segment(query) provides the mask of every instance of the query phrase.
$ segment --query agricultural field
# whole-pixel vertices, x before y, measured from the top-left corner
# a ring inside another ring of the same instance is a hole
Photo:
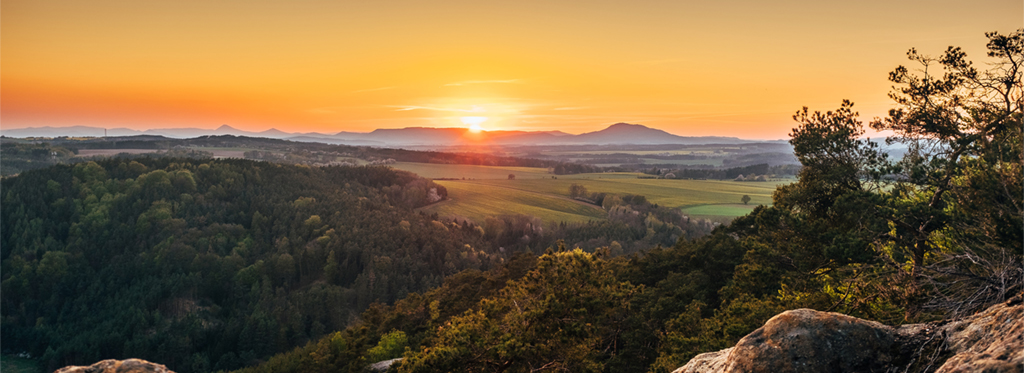
[[[644,195],[650,203],[679,208],[691,216],[710,218],[730,218],[746,214],[758,205],[771,204],[771,195],[776,186],[792,182],[792,178],[781,182],[747,182],[704,180],[638,179],[639,173],[602,173],[567,175],[552,175],[544,169],[535,168],[407,163],[397,163],[393,167],[414,172],[424,177],[458,179],[435,181],[447,188],[451,200],[423,208],[424,212],[467,219],[478,222],[487,216],[512,213],[522,213],[536,216],[547,222],[570,221],[583,221],[603,218],[604,212],[600,207],[569,199],[569,185],[581,184],[591,193],[626,194]],[[742,204],[741,199],[744,194],[752,198],[747,205]],[[509,174],[515,174],[515,180],[508,180]]]
[[[481,224],[487,217],[508,214],[523,214],[535,216],[546,222],[583,222],[604,219],[607,214],[602,208],[583,202],[560,196],[495,185],[482,185],[471,182],[440,180],[436,183],[446,186],[449,194],[449,200],[423,208],[421,211],[454,218],[460,220],[467,219]]]
[[[135,154],[139,154],[156,153],[162,150],[159,149],[79,149],[77,156],[81,157],[100,156],[114,156],[122,153]]]

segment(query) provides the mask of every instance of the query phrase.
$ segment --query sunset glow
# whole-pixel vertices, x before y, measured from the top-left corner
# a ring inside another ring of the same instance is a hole
[[[468,117],[462,117],[461,120],[463,123],[469,126],[470,131],[474,132],[478,132],[482,130],[481,123],[487,121],[488,117],[473,116]]]
[[[1009,32],[1019,27],[1024,5],[1018,0],[988,0],[964,6],[958,1],[940,5],[931,1],[838,3],[811,1],[780,3],[741,0],[725,2],[593,2],[583,1],[467,2],[457,1],[388,3],[308,0],[292,2],[198,2],[44,1],[11,0],[0,3],[0,96],[0,122],[3,128],[80,125],[113,128],[149,129],[175,127],[215,128],[223,124],[254,132],[274,128],[289,132],[368,132],[378,128],[427,127],[464,127],[493,130],[559,130],[571,133],[594,131],[618,122],[638,123],[686,136],[718,135],[768,139],[785,139],[793,125],[791,115],[805,105],[818,110],[834,110],[844,98],[853,100],[866,121],[890,109],[888,72],[903,63],[909,47],[935,56],[951,45],[961,46],[976,63],[984,63],[985,31]]]

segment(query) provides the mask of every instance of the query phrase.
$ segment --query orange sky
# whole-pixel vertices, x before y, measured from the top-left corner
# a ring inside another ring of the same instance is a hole
[[[844,97],[853,100],[865,119],[882,115],[889,107],[887,73],[904,60],[910,46],[936,56],[949,45],[963,46],[973,60],[982,62],[985,31],[1009,32],[1024,25],[1024,4],[1019,0],[933,1],[605,1],[601,0],[349,1],[332,0],[252,1],[4,0],[0,5],[0,128],[80,125],[142,129],[178,127],[214,128],[224,124],[256,132],[274,127],[289,132],[340,132],[416,126],[464,126],[461,116],[487,116],[483,129],[560,130],[572,133],[590,132],[617,122],[641,123],[680,135],[719,135],[767,139],[785,138],[793,125],[791,115],[804,105],[819,110],[835,109]]]

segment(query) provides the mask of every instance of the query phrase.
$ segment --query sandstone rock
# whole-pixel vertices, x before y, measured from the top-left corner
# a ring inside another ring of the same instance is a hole
[[[733,348],[728,348],[715,352],[711,352],[698,355],[692,359],[684,366],[673,371],[672,373],[691,373],[714,372],[723,372],[726,364],[726,359]]]
[[[905,325],[896,328],[840,314],[803,309],[787,311],[773,317],[761,328],[744,337],[733,348],[699,355],[673,373],[716,372],[831,372],[932,371],[938,365],[938,373],[969,372],[1021,372],[1024,368],[1024,301],[1018,296],[1008,302],[994,306],[985,311],[955,322]]]
[[[1024,305],[1020,296],[1008,302],[994,306],[983,312],[964,320],[950,323],[943,327],[946,337],[946,345],[955,353],[935,372],[940,373],[969,372],[1021,372],[1024,368]]]
[[[89,366],[68,366],[57,370],[53,373],[174,373],[165,366],[139,359],[134,359],[118,360],[111,359],[101,361]]]
[[[716,356],[706,354],[700,355],[677,372],[706,372],[710,371],[733,372],[859,372],[882,371],[893,358],[889,352],[896,338],[894,329],[879,323],[860,319],[837,313],[815,311],[808,309],[799,309],[784,312],[772,318],[762,327],[741,339],[738,344],[727,353],[723,350]]]
[[[386,360],[374,363],[368,366],[367,366],[366,370],[370,372],[384,372],[388,370],[392,365],[403,360],[403,358],[396,358],[394,359]]]

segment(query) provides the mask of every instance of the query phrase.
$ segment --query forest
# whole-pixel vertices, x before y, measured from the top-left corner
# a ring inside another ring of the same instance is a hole
[[[998,63],[979,71],[958,47],[933,58],[910,50],[911,68],[899,66],[890,75],[896,108],[866,125],[894,134],[885,141],[908,148],[901,158],[891,158],[863,136],[865,124],[848,100],[832,111],[798,110],[790,141],[800,165],[797,182],[777,188],[771,206],[763,206],[723,227],[698,226],[636,195],[613,196],[578,193],[609,210],[609,220],[584,224],[544,224],[529,216],[498,216],[478,225],[451,221],[413,211],[446,198],[447,190],[432,181],[383,166],[307,166],[234,159],[155,157],[112,158],[26,171],[2,181],[0,324],[5,346],[38,358],[48,370],[111,358],[137,357],[163,364],[178,372],[362,372],[372,363],[401,357],[388,370],[402,372],[528,372],[541,370],[583,372],[669,372],[697,354],[728,347],[782,310],[804,308],[833,311],[890,324],[946,319],[969,314],[1024,291],[1024,174],[1024,101],[1021,65],[1024,60],[1024,29],[1005,35],[989,33],[988,54]]]
[[[674,210],[654,206],[639,198],[615,204],[611,219],[580,224],[543,224],[539,219],[521,215],[495,216],[478,225],[448,221],[412,210],[447,198],[446,188],[410,173],[381,166],[312,167],[240,160],[136,156],[62,165],[27,172],[3,181],[3,283],[3,334],[7,343],[40,358],[48,369],[115,356],[138,356],[172,365],[181,373],[238,368],[346,327],[373,303],[390,304],[412,292],[421,292],[440,285],[445,277],[467,270],[490,270],[517,252],[540,253],[560,241],[590,250],[611,245],[619,255],[706,234],[714,227],[707,222],[690,221]]]

